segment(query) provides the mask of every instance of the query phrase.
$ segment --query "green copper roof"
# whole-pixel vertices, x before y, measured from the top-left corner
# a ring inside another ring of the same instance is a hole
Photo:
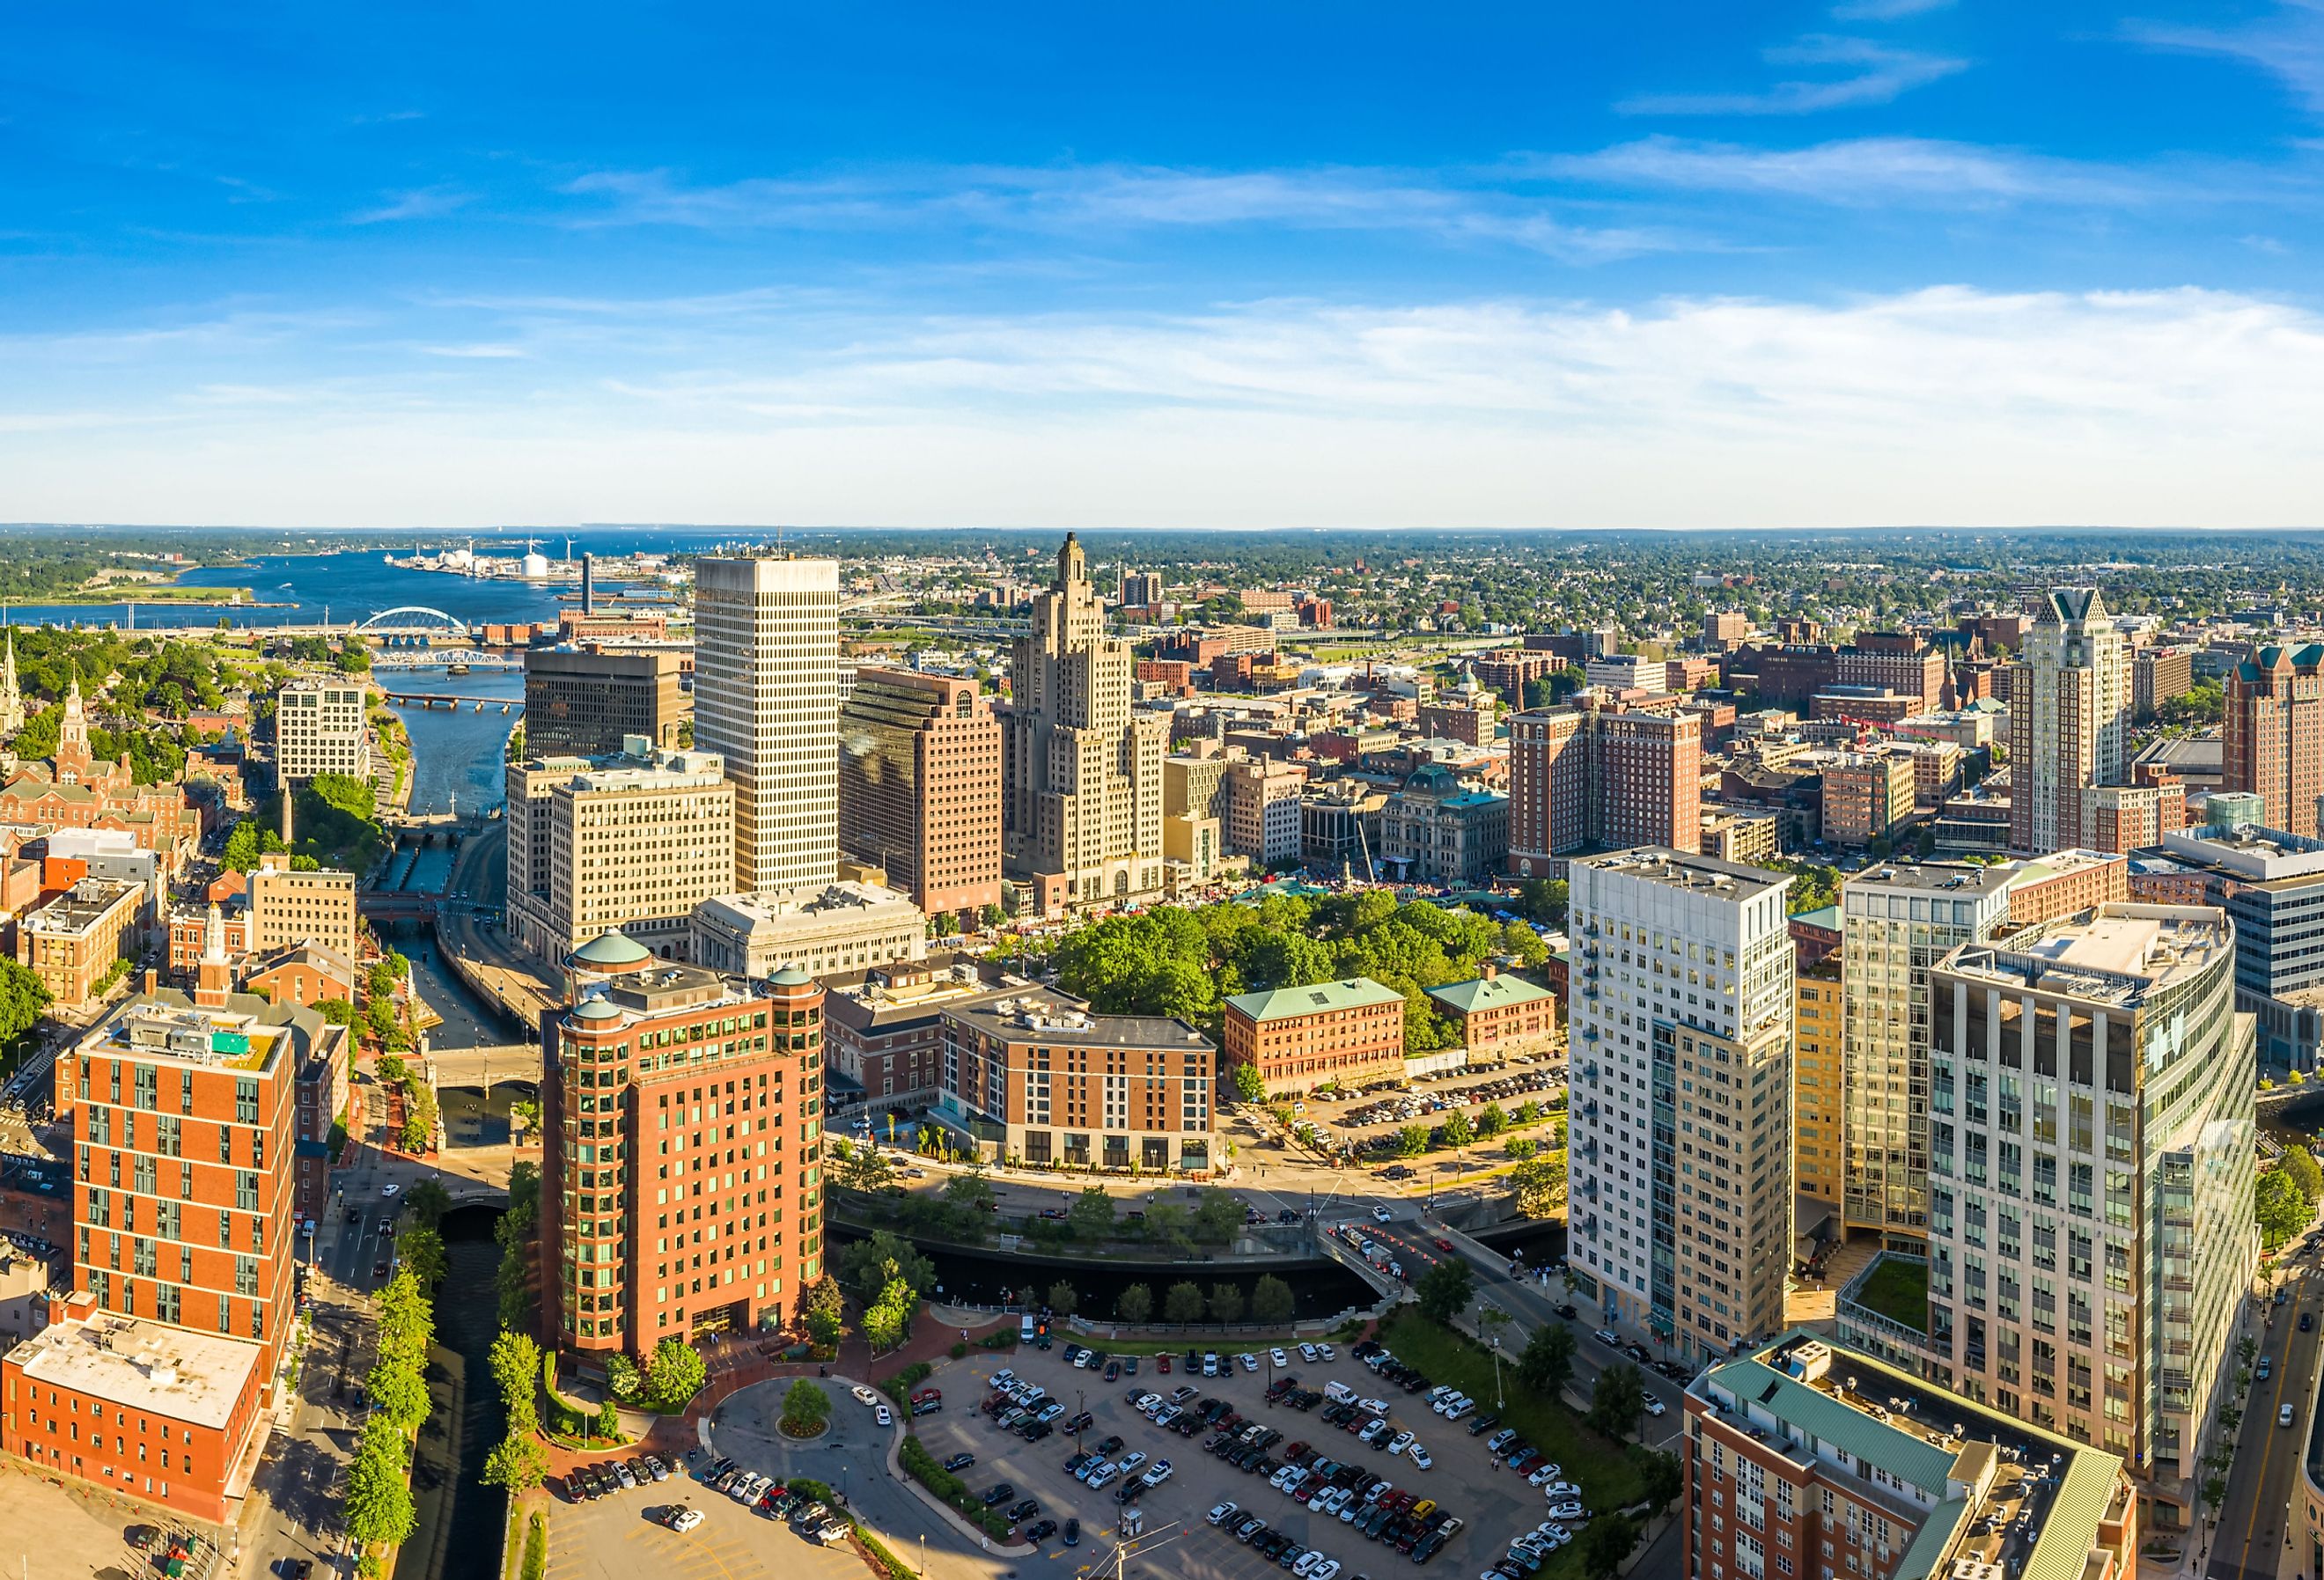
[[[1345,1010],[1359,1007],[1404,1002],[1402,993],[1370,979],[1360,977],[1335,982],[1255,992],[1231,997],[1228,1005],[1254,1021]]]
[[[1481,978],[1426,989],[1428,995],[1457,1014],[1465,1016],[1479,1009],[1489,1009],[1552,998],[1550,992],[1512,975],[1497,975],[1490,978]]]
[[[651,958],[650,951],[616,929],[604,934],[576,950],[573,958],[582,964],[599,966],[630,966]]]

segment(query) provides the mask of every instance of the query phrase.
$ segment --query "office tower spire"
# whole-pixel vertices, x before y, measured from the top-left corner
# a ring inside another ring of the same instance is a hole
[[[696,744],[721,755],[734,790],[735,888],[761,897],[829,884],[836,876],[837,721],[851,676],[838,662],[838,567],[835,560],[719,557],[698,560],[696,569]]]
[[[2036,855],[2092,843],[2085,826],[2085,790],[2125,783],[2132,703],[2131,666],[2125,640],[2093,588],[2054,589],[2042,599],[2018,659],[2010,665],[2009,740],[2012,775],[2011,848]]]

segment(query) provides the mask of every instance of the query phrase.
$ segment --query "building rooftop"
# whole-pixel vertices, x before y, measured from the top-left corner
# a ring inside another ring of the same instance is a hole
[[[919,914],[907,895],[898,891],[869,883],[844,881],[772,898],[733,893],[702,901],[696,911],[746,934],[765,929],[775,933],[814,930],[838,922],[867,919],[876,915]]]
[[[23,917],[21,926],[33,934],[71,934],[86,931],[109,914],[124,898],[141,895],[143,886],[134,882],[97,878],[84,878],[52,901]]]
[[[1427,989],[1428,995],[1454,1012],[1464,1016],[1475,1012],[1545,1000],[1554,996],[1547,990],[1513,975],[1499,975]]]
[[[2150,993],[2187,979],[2232,947],[2233,929],[2225,913],[2214,908],[2110,902],[2012,937],[2006,947],[1971,944],[1959,947],[1941,965],[1958,976],[2006,983],[2071,998],[2136,1010]]]
[[[1575,858],[1572,864],[1600,872],[1702,892],[1738,903],[1789,886],[1793,875],[1658,847],[1640,848]]]
[[[83,1321],[63,1319],[28,1340],[11,1354],[29,1381],[76,1391],[119,1406],[215,1429],[224,1429],[265,1359],[261,1344],[189,1329],[100,1312]]]
[[[303,1052],[315,1045],[327,1024],[315,1010],[294,1004],[274,1004],[253,993],[231,993],[223,1007],[198,1007],[181,991],[164,989],[132,997],[79,1043],[79,1053],[180,1062],[253,1073],[268,1068],[281,1051]]]
[[[2163,848],[2172,855],[2202,867],[2232,873],[2240,877],[2262,882],[2310,877],[2324,873],[2324,841],[2250,825],[2230,828],[2200,827],[2165,832]]]
[[[1196,1048],[1209,1050],[1213,1045],[1188,1022],[1169,1017],[1093,1015],[1084,1002],[1051,990],[1027,988],[1013,993],[945,1007],[945,1015],[1005,1041],[1038,1040],[1053,1044],[1132,1049]]]
[[[1405,1001],[1402,993],[1369,978],[1360,977],[1334,982],[1259,991],[1233,996],[1225,1001],[1229,1006],[1255,1022],[1288,1017],[1335,1012]]]
[[[1904,892],[1924,894],[1948,894],[1966,897],[1998,894],[2011,886],[2013,869],[2006,866],[1943,863],[1904,863],[1871,867],[1845,880],[1844,892]]]
[[[1919,1506],[1880,1491],[1868,1468],[1927,1494],[1932,1504],[1919,1520],[1892,1580],[1934,1580],[1934,1576],[2007,1574],[2015,1580],[2082,1580],[2108,1519],[2126,1516],[2131,1492],[2120,1456],[2071,1442],[1941,1390],[1859,1352],[1835,1347],[1804,1330],[1794,1330],[1744,1357],[1710,1367],[1686,1391],[1715,1418],[1796,1462],[1820,1458],[1836,1474],[1845,1454],[1863,1494],[1909,1524],[1920,1514]]]

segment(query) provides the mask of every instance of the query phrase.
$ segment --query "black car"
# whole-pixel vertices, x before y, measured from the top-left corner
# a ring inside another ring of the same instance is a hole
[[[1055,1520],[1045,1519],[1028,1529],[1023,1534],[1028,1540],[1038,1543],[1045,1540],[1056,1533],[1058,1527]]]
[[[1576,1307],[1570,1304],[1559,1304],[1554,1309],[1558,1317],[1570,1321],[1577,1319],[1579,1315]]]
[[[1467,1432],[1472,1437],[1481,1436],[1499,1425],[1500,1418],[1498,1415],[1489,1413],[1476,1417],[1467,1424]]]
[[[2301,1312],[2299,1322],[2299,1330],[2302,1332],[2310,1331],[2314,1326],[2314,1317],[2312,1313]]]
[[[1015,1491],[1013,1484],[1004,1482],[993,1485],[982,1497],[983,1505],[988,1508],[996,1507],[1014,1496]]]
[[[1022,1520],[1039,1513],[1039,1506],[1036,1499],[1026,1498],[1012,1505],[1006,1511],[1007,1518],[1013,1521]]]
[[[1110,1436],[1097,1446],[1095,1452],[1102,1456],[1111,1457],[1123,1447],[1123,1439],[1118,1436]]]
[[[962,1452],[948,1458],[944,1462],[943,1468],[948,1472],[955,1472],[973,1465],[975,1462],[975,1456],[973,1453]]]
[[[1077,1518],[1068,1519],[1065,1525],[1063,1536],[1064,1544],[1068,1547],[1078,1546],[1081,1532],[1080,1522]]]

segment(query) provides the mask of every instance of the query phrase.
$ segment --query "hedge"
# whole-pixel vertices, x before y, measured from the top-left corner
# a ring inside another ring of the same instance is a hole
[[[918,1361],[878,1385],[899,1406],[908,1407],[910,1391],[933,1373],[932,1364]]]
[[[1006,1517],[986,1508],[960,1478],[945,1469],[914,1434],[908,1433],[899,1449],[899,1465],[908,1475],[991,1536],[1006,1538],[1011,1527]]]
[[[546,1574],[547,1563],[544,1516],[536,1511],[530,1516],[525,1538],[521,1575],[522,1580],[542,1580]]]

